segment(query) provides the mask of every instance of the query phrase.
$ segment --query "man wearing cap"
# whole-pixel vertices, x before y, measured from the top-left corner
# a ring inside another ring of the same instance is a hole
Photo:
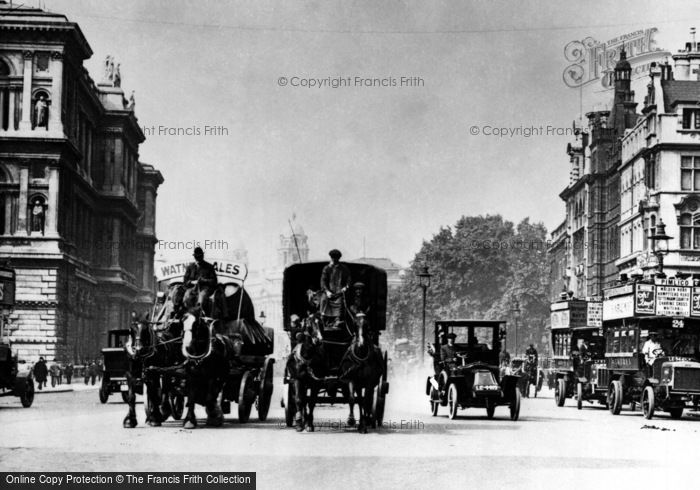
[[[324,267],[322,271],[320,285],[324,295],[320,306],[321,312],[324,317],[324,324],[335,326],[339,323],[343,305],[343,295],[350,285],[351,278],[350,271],[345,264],[340,263],[340,259],[342,255],[339,250],[334,249],[329,252],[331,262]]]
[[[663,356],[664,352],[658,340],[658,336],[656,332],[650,332],[648,340],[644,343],[642,349],[642,353],[645,357],[645,361],[649,367],[649,372],[651,376],[651,369],[656,359]]]
[[[213,265],[205,261],[203,250],[199,247],[195,247],[193,255],[196,260],[187,267],[184,278],[184,286],[189,290],[187,296],[190,297],[195,294],[197,295],[197,305],[203,309],[205,314],[210,314],[209,299],[214,292],[218,282],[216,273]],[[197,291],[195,291],[194,287],[197,287]],[[186,306],[189,302],[185,301]]]
[[[447,344],[443,345],[440,351],[440,359],[446,367],[448,366],[453,367],[457,363],[456,354],[456,350],[455,345],[456,334],[450,332],[447,336]]]

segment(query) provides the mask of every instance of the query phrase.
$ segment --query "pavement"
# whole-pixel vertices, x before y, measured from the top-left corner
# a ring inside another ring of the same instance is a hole
[[[68,384],[64,381],[62,384],[52,387],[49,381],[47,386],[44,386],[40,391],[37,387],[37,384],[35,380],[35,395],[46,394],[60,393],[78,391],[98,390],[100,387],[100,382],[96,381],[95,385],[86,384],[81,380]]]

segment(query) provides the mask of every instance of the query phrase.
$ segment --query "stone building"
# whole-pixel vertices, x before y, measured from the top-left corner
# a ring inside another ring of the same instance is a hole
[[[120,65],[110,56],[105,61],[103,79],[96,84],[82,64],[94,54],[79,27],[64,16],[29,7],[12,6],[3,1],[0,8],[0,258],[17,271],[16,305],[10,316],[10,340],[20,355],[32,362],[40,356],[75,362],[96,356],[106,339],[106,330],[126,325],[134,306],[153,302],[153,261],[155,238],[156,194],[163,177],[154,167],[139,161],[139,145],[145,140],[134,113],[134,96],[127,100],[121,87]]]

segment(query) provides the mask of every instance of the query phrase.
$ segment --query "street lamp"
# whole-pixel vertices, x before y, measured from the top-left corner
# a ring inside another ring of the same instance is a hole
[[[660,218],[655,229],[655,233],[649,237],[652,242],[652,250],[657,258],[659,271],[656,276],[660,278],[665,278],[666,276],[663,270],[663,259],[664,255],[668,254],[668,249],[669,241],[673,238],[665,234],[665,225]]]
[[[428,271],[428,267],[424,265],[421,270],[421,272],[417,274],[419,280],[419,284],[422,289],[423,294],[422,315],[422,330],[421,353],[421,364],[424,364],[425,346],[426,322],[426,297],[427,289],[430,287],[432,275]]]
[[[514,351],[514,357],[517,357],[518,341],[518,317],[521,312],[519,305],[519,303],[516,299],[512,311],[514,315],[515,324]]]

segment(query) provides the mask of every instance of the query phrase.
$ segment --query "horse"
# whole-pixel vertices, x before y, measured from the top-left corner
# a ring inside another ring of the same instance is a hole
[[[370,328],[364,313],[357,313],[354,318],[356,333],[353,341],[346,351],[340,363],[341,380],[347,382],[347,393],[350,410],[348,425],[354,425],[354,404],[358,403],[360,421],[358,427],[359,433],[367,433],[367,425],[372,425],[372,405],[374,388],[378,385],[381,377],[384,373],[384,364],[382,352],[374,343],[374,335]]]
[[[197,427],[194,407],[196,403],[206,406],[207,418],[206,424],[210,426],[222,426],[224,418],[218,399],[224,384],[229,375],[231,361],[240,355],[242,347],[242,341],[239,336],[233,339],[216,333],[217,325],[219,320],[204,316],[201,309],[194,309],[184,314],[182,320],[183,332],[182,355],[186,358],[185,367],[188,394],[187,399],[187,413],[183,420],[183,426],[187,429],[193,429]]]
[[[135,410],[135,394],[137,381],[141,381],[146,388],[147,400],[147,416],[146,423],[152,426],[159,426],[169,416],[172,411],[170,407],[170,384],[164,380],[162,390],[158,373],[152,368],[162,368],[176,363],[179,359],[175,344],[179,339],[179,334],[176,326],[170,326],[160,335],[155,331],[154,322],[150,322],[145,319],[138,320],[134,317],[125,347],[128,360],[128,368],[126,374],[128,387],[127,402],[129,410],[123,421],[123,427],[132,428],[137,425]]]
[[[295,418],[297,432],[305,431],[311,432],[315,431],[313,413],[320,388],[327,370],[321,327],[322,321],[317,313],[309,313],[308,317],[304,319],[302,331],[296,333],[296,345],[290,354],[287,363],[287,371],[294,388],[294,397],[297,410]]]

